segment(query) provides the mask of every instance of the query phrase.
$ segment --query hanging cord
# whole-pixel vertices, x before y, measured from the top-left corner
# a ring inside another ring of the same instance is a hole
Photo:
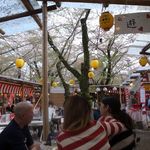
[[[109,4],[107,3],[103,3],[102,6],[102,11],[101,12],[107,11],[105,10],[108,8]]]
[[[125,2],[124,13],[126,13],[127,7],[127,0]]]
[[[98,34],[97,38],[96,45],[94,53],[95,56],[93,57],[97,58],[97,52],[95,51],[98,51],[98,45],[100,41],[101,43],[100,33],[101,29],[100,31],[100,27],[98,30]]]

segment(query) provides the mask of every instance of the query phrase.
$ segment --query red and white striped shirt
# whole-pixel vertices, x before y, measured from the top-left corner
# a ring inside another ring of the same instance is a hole
[[[108,137],[111,137],[126,130],[127,130],[125,126],[119,121],[118,121],[114,118],[111,116],[105,116],[107,117],[102,116],[98,121],[102,124],[105,129],[107,133]]]
[[[108,139],[107,134],[104,128],[100,122],[90,122],[86,127],[80,130],[76,131],[63,131],[58,135],[57,140],[58,150],[110,150],[110,146],[108,142]]]

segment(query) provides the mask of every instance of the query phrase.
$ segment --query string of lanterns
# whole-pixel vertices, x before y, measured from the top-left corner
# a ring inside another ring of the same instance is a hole
[[[117,87],[111,87],[113,88],[108,87],[110,88],[105,87],[101,88],[97,87],[96,90],[96,92],[98,92],[102,91],[106,92],[110,90],[113,91],[117,91],[118,90]]]
[[[55,88],[58,87],[59,83],[60,82],[53,81],[51,85],[51,86]],[[69,83],[70,87],[71,86],[75,85],[75,80],[74,79],[70,79],[68,83]]]
[[[100,28],[101,28],[105,31],[109,31],[110,29],[111,28],[112,28],[114,20],[114,18],[112,14],[107,11],[108,12],[104,12],[100,14],[102,15],[99,17],[99,22]],[[96,69],[100,67],[102,67],[102,62],[99,60],[95,58],[96,59],[92,59],[90,62],[90,67]],[[88,77],[89,79],[93,79],[95,76],[94,72],[93,71],[89,71],[88,73]]]

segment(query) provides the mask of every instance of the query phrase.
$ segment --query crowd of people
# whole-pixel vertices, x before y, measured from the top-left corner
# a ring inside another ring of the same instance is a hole
[[[83,149],[86,150],[111,150],[109,149],[116,150],[132,150],[135,146],[135,135],[133,131],[133,122],[129,115],[124,111],[122,111],[120,103],[119,98],[111,96],[103,97],[97,105],[98,115],[91,117],[92,110],[91,106],[89,102],[86,98],[78,95],[79,94],[70,96],[65,102],[64,105],[64,109],[63,113],[64,119],[63,123],[57,134],[56,140],[57,144],[58,150],[71,150],[75,149],[79,150]],[[33,118],[33,105],[28,102],[19,102],[14,108],[14,113],[15,117],[7,126],[0,135],[0,148],[4,150],[40,150],[40,144],[35,144],[29,130],[28,125]],[[50,120],[52,119],[56,112],[54,108],[50,105],[49,109]]]

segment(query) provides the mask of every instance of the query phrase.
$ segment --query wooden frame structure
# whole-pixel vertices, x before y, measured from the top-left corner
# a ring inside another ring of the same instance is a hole
[[[106,4],[110,4],[127,5],[131,5],[146,6],[150,6],[150,1],[148,0],[47,0],[47,1],[56,2],[56,5],[49,6],[47,7],[47,11],[49,11],[57,9],[57,2],[72,2],[76,3],[74,2],[90,3],[93,4],[91,3],[104,4],[102,3]],[[24,5],[28,11],[21,13],[9,16],[2,17],[0,18],[0,22],[3,22],[15,19],[24,17],[28,16],[32,16],[38,25],[39,25],[40,29],[42,29],[42,23],[40,19],[36,14],[41,13],[42,13],[42,8],[38,9],[34,9],[32,5],[29,0],[21,0]],[[44,1],[46,0],[36,0],[39,1]]]
[[[102,4],[103,3],[110,4],[114,4],[125,5],[123,4],[128,5],[139,5],[146,6],[150,6],[150,1],[148,0],[48,0],[46,1],[61,2],[75,2],[90,3],[97,3]],[[45,1],[43,0],[36,0],[39,1]]]

